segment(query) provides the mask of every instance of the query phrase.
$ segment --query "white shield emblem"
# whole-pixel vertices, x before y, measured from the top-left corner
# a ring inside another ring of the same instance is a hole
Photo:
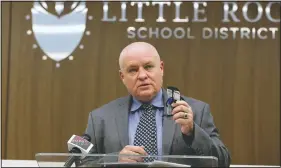
[[[31,9],[32,17],[32,30],[35,38],[38,44],[46,56],[57,62],[57,66],[59,66],[58,62],[63,60],[70,56],[80,43],[85,31],[86,27],[87,13],[88,9],[86,7],[85,2],[73,2],[71,9],[73,9],[71,12],[61,17],[59,17],[50,13],[46,10],[48,7],[46,3],[41,1],[42,2],[34,2],[33,8]],[[55,2],[55,10],[59,15],[64,9],[64,2]]]

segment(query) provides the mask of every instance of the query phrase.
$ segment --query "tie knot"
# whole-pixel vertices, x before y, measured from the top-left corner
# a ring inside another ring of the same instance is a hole
[[[142,107],[145,111],[147,111],[151,112],[152,111],[154,106],[150,104],[143,104]]]

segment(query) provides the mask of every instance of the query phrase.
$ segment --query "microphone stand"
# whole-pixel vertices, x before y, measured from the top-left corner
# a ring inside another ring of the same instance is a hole
[[[73,163],[75,163],[75,167],[78,167],[80,165],[80,161],[79,157],[81,156],[70,156],[67,160],[64,165],[64,167],[71,167]],[[78,148],[78,150],[75,148],[74,148],[69,152],[72,153],[81,153],[81,152]]]
[[[69,157],[66,162],[65,161],[64,167],[71,167],[73,163],[75,163],[75,167],[78,167],[80,165],[80,161],[79,156],[72,156],[74,157]]]
[[[80,159],[78,158],[76,158],[74,162],[75,163],[75,167],[79,167],[80,163]]]

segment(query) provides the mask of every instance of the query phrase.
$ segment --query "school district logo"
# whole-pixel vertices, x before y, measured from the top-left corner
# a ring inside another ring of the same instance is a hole
[[[64,10],[64,2],[53,2],[55,6],[55,14],[48,12],[48,4],[44,1],[35,1],[31,10],[32,30],[28,30],[27,33],[29,35],[33,34],[36,41],[39,46],[45,54],[42,58],[44,61],[48,57],[56,62],[56,67],[60,67],[60,61],[61,61],[67,58],[70,60],[73,60],[73,56],[71,55],[78,46],[85,32],[86,28],[86,24],[88,8],[86,8],[85,2],[72,2],[70,12],[64,15],[60,16]],[[84,46],[82,43],[79,48],[83,50]],[[26,18],[28,21],[31,17],[27,14]],[[33,44],[33,49],[37,48],[37,44]],[[90,31],[86,31],[86,35],[90,35]]]

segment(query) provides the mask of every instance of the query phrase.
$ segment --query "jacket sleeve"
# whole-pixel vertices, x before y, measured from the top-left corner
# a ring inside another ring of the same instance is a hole
[[[201,122],[197,124],[197,123],[194,122],[193,133],[190,137],[185,138],[185,140],[196,153],[196,154],[204,156],[214,156],[218,158],[218,166],[221,167],[230,167],[231,157],[228,150],[220,139],[218,130],[215,125],[210,110],[208,103],[207,105],[206,103],[203,109],[201,118]]]
[[[88,134],[91,138],[91,143],[94,145],[89,154],[100,154],[100,156],[97,156],[99,155],[85,157],[81,162],[80,166],[83,165],[83,166],[92,167],[101,166],[105,163],[116,162],[118,161],[118,156],[119,152],[109,153],[106,154],[108,155],[103,155],[105,154],[103,148],[103,131],[104,123],[101,117],[95,115],[95,111],[94,111],[89,114],[87,126],[85,132],[85,134]]]
[[[100,121],[97,121],[97,117],[94,117],[92,113],[94,113],[92,112],[90,113],[89,113],[87,126],[85,132],[85,134],[88,134],[91,138],[91,143],[94,145],[90,152],[90,153],[95,154],[93,153],[98,153],[97,139],[96,135],[96,131],[97,131],[95,127],[96,127],[96,124]]]

